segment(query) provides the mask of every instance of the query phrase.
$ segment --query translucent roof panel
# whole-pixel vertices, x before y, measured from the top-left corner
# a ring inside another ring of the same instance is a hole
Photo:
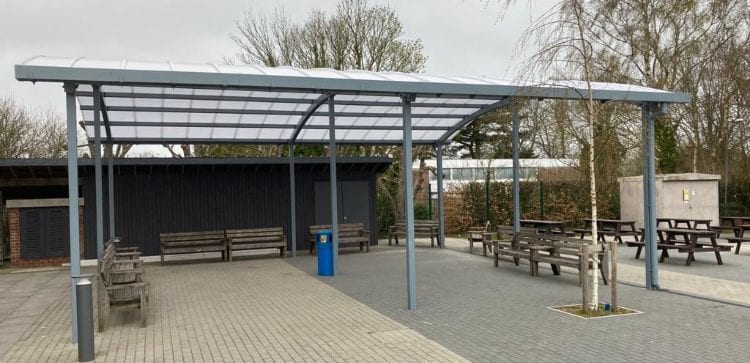
[[[93,137],[95,84],[101,97],[103,135],[119,143],[285,143],[289,142],[328,143],[330,121],[333,116],[337,141],[347,143],[402,143],[404,119],[402,98],[411,102],[412,136],[414,143],[446,142],[459,130],[481,115],[509,104],[512,98],[583,99],[588,93],[587,83],[579,81],[520,82],[493,77],[453,76],[417,73],[350,71],[250,65],[190,64],[167,61],[111,60],[77,58],[35,57],[15,66],[16,78],[22,81],[72,83],[77,85],[76,96],[88,134]],[[684,103],[689,101],[689,95],[632,85],[593,82],[591,90],[594,99],[642,103]],[[333,115],[328,114],[331,96],[334,104]]]

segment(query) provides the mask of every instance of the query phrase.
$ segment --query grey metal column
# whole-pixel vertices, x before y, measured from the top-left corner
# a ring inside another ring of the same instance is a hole
[[[336,170],[337,168],[336,156],[337,152],[335,134],[335,108],[334,97],[332,94],[328,99],[329,111],[328,109],[329,119],[329,152],[330,186],[331,208],[331,221],[333,240],[333,260],[333,274],[336,275],[338,271],[338,240],[339,236],[338,225],[338,203],[337,180]]]
[[[415,99],[415,95],[402,95],[402,102],[403,126],[403,166],[405,178],[404,186],[405,190],[404,196],[405,200],[406,230],[407,278],[408,302],[408,309],[412,310],[416,309],[415,259],[414,205],[413,198],[413,173],[411,169],[412,161],[412,140],[411,117],[411,104]]]
[[[520,230],[520,164],[519,160],[520,146],[520,125],[518,109],[518,105],[514,102],[512,106],[512,147],[513,169],[512,197],[513,209],[513,228],[516,233]]]
[[[655,160],[654,129],[656,104],[649,103],[642,105],[642,117],[644,132],[644,147],[643,162],[644,166],[643,181],[644,213],[644,232],[646,269],[645,273],[646,277],[646,287],[649,289],[659,289],[659,283],[657,253],[656,244],[657,237],[656,232],[656,212],[655,208],[656,204],[655,181]]]
[[[444,194],[443,183],[443,170],[442,155],[443,147],[442,143],[438,142],[436,146],[437,164],[437,175],[438,209],[439,233],[439,244],[440,248],[444,248],[445,240],[445,231],[444,206],[444,199],[443,192]]]
[[[108,216],[109,228],[109,238],[111,239],[116,236],[115,228],[114,187],[114,169],[113,164],[114,154],[114,150],[112,141],[110,141],[108,147],[109,145],[108,172],[108,206],[109,212]]]
[[[66,95],[67,140],[68,193],[69,217],[70,268],[71,278],[71,313],[72,343],[77,343],[78,334],[77,319],[77,302],[75,296],[75,289],[76,281],[80,274],[79,226],[79,210],[77,148],[77,137],[76,106],[75,91],[78,85],[71,83],[65,83],[64,88]]]
[[[94,131],[94,150],[95,172],[95,202],[96,216],[95,220],[96,228],[96,244],[97,258],[101,259],[103,251],[104,238],[103,221],[103,199],[102,176],[101,143],[101,108],[100,89],[98,85],[93,85],[93,99],[94,113],[93,117]]]
[[[292,257],[296,257],[297,244],[296,225],[297,227],[296,218],[296,194],[295,171],[295,166],[294,143],[289,142],[289,162],[290,184],[290,217],[291,225],[290,229],[291,243],[291,253]]]

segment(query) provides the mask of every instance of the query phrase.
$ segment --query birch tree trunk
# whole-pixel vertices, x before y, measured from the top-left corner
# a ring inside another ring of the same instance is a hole
[[[594,101],[591,82],[591,64],[593,51],[592,46],[586,39],[585,26],[583,22],[584,13],[583,6],[580,1],[575,0],[571,0],[571,8],[574,13],[581,55],[582,54],[584,78],[587,85],[586,113],[589,131],[587,136],[589,147],[589,167],[592,229],[591,230],[592,234],[591,245],[596,246],[598,239],[598,223],[596,181],[595,156],[595,123],[597,115],[596,110],[596,105]],[[583,307],[585,311],[591,310],[598,311],[598,281],[599,269],[598,252],[595,246],[591,250],[593,257],[593,273],[590,275],[592,280],[590,285],[591,291],[590,307]]]

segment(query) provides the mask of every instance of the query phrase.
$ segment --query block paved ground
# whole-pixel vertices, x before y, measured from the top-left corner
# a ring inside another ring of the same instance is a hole
[[[685,266],[687,254],[671,252],[670,258],[659,264],[660,288],[672,291],[742,304],[750,306],[750,251],[741,249],[740,254],[736,255],[732,252],[721,252],[724,265],[717,265],[714,253],[696,253],[696,260],[689,266]],[[645,285],[645,264],[643,254],[639,260],[634,259],[636,248],[619,245],[618,250],[618,277],[620,281],[641,286]],[[469,253],[469,245],[465,239],[457,238],[446,238],[446,248]],[[473,255],[482,255],[481,244],[475,244]],[[429,246],[429,240],[417,239],[417,245],[422,247]],[[569,268],[567,272],[575,272]]]
[[[550,310],[549,306],[580,302],[580,289],[573,274],[554,276],[544,268],[541,277],[530,278],[527,266],[515,266],[504,260],[497,269],[489,258],[453,250],[430,249],[429,242],[419,241],[417,251],[418,310],[406,310],[405,249],[401,247],[374,247],[371,253],[350,252],[341,254],[339,275],[334,278],[315,277],[317,259],[300,252],[298,259],[252,258],[226,263],[206,261],[180,261],[166,266],[146,265],[152,296],[148,328],[138,328],[138,312],[127,310],[114,313],[105,332],[96,335],[98,361],[460,361],[623,361],[746,361],[747,355],[746,341],[750,340],[750,309],[673,294],[620,285],[620,304],[645,312],[638,315],[588,321]],[[18,277],[0,273],[0,286],[33,299],[37,294],[53,302],[37,303],[34,313],[24,307],[27,327],[0,361],[76,361],[76,347],[70,343],[69,299],[67,270],[22,274],[30,277]],[[620,276],[642,280],[642,267],[621,262]],[[11,286],[23,279],[33,279],[36,293]],[[683,279],[699,286],[711,278],[687,274]],[[448,243],[458,249],[467,247],[467,242],[458,240]],[[601,286],[602,301],[608,301],[609,288]],[[737,281],[719,279],[731,291]],[[662,281],[673,275],[683,272],[662,271]]]
[[[634,361],[725,362],[746,361],[748,349],[745,343],[750,337],[750,309],[667,293],[620,285],[620,305],[644,311],[639,315],[591,320],[585,320],[550,310],[548,306],[579,303],[581,291],[577,284],[577,277],[571,274],[554,275],[544,269],[540,277],[529,277],[527,265],[517,267],[507,262],[496,269],[489,258],[447,249],[441,250],[422,247],[416,249],[417,311],[406,311],[405,249],[401,247],[380,247],[369,253],[347,253],[340,256],[340,273],[336,278],[323,281],[383,314],[390,317],[472,361],[483,362],[511,361],[558,362],[627,362]],[[312,275],[315,273],[315,258],[303,257],[287,260]],[[607,302],[608,288],[601,287],[602,300]]]
[[[465,361],[461,357],[409,328],[383,315],[286,263],[282,258],[248,259],[229,263],[213,262],[146,266],[146,279],[152,283],[148,327],[138,327],[138,311],[122,310],[113,314],[106,331],[96,335],[97,361],[151,362],[156,361],[314,361],[337,362],[362,361]],[[58,293],[55,303],[39,317],[1,359],[6,362],[77,361],[77,348],[70,343],[70,309],[68,293]]]
[[[68,281],[67,270],[59,269],[17,269],[5,268],[0,271],[0,358],[7,351],[51,304],[57,300],[66,289]]]

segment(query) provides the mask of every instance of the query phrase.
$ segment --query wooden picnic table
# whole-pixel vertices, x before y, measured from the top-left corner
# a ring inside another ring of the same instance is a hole
[[[668,249],[676,249],[680,252],[687,252],[686,266],[690,266],[695,259],[694,252],[714,252],[718,264],[722,266],[723,262],[721,258],[720,251],[730,251],[732,246],[717,244],[717,232],[712,230],[671,228],[657,228],[660,248],[662,251],[660,262],[669,256]],[[709,239],[711,243],[701,243],[698,239]]]
[[[710,230],[711,219],[705,219],[683,218],[656,218],[657,226],[659,226],[663,223],[667,224],[668,228],[673,229],[685,228],[686,229],[695,229]],[[705,228],[699,228],[700,225],[705,226]]]
[[[732,229],[736,238],[743,238],[746,230],[750,230],[750,217],[719,217],[720,221],[718,229],[720,231],[723,227],[727,227]]]
[[[613,236],[618,243],[623,243],[622,236],[627,235],[638,236],[635,225],[636,221],[630,220],[602,219],[597,219],[598,235],[598,240],[602,241],[606,241],[606,236]],[[586,234],[591,234],[592,219],[584,219],[585,224],[584,228],[576,229],[573,231],[580,234],[580,238],[584,238]]]
[[[520,225],[524,227],[530,227],[535,228],[539,230],[543,233],[551,234],[554,233],[565,234],[565,222],[560,221],[540,220],[520,220]]]

